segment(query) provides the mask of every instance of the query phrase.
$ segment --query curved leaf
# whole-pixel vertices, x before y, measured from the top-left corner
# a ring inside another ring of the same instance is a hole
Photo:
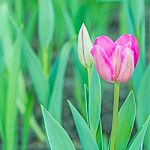
[[[135,119],[136,112],[136,108],[134,95],[133,92],[130,92],[126,100],[122,106],[120,111],[119,112],[118,124],[117,131],[117,137],[116,141],[115,150],[121,150],[125,149],[127,145],[131,134]]]
[[[89,85],[89,102],[88,106],[89,116],[89,120],[90,128],[94,136],[95,136],[97,131],[100,120],[101,106],[101,86],[100,79],[95,68],[95,66],[92,67],[90,82]]]
[[[49,89],[48,84],[43,72],[41,65],[41,64],[38,58],[29,44],[24,37],[23,50],[23,56],[25,60],[25,64],[28,70],[34,87],[39,100],[41,104],[45,106],[46,108],[48,103]]]
[[[54,12],[52,2],[51,0],[39,0],[39,26],[38,28],[39,38],[41,49],[47,49],[49,45],[52,38],[53,33],[54,29]]]
[[[137,95],[137,124],[139,129],[142,124],[143,124],[146,119],[150,114],[150,110],[148,106],[150,106],[150,76],[149,78],[150,72],[150,65],[149,65],[144,74],[141,81]],[[146,136],[145,134],[145,139],[144,141],[146,150],[150,150],[149,141],[150,143],[150,127],[149,125],[147,132]]]
[[[128,150],[136,150],[140,149],[143,144],[144,138],[149,124],[150,120],[150,115],[147,120],[145,122],[141,128],[135,136],[132,141],[130,145]]]
[[[90,130],[85,121],[76,109],[71,103],[71,102],[68,101],[73,117],[75,122],[78,133],[82,147],[82,150],[99,150],[99,149],[93,136]]]
[[[75,147],[70,139],[70,138],[66,132],[60,125],[52,116],[42,105],[42,111],[45,125],[46,131],[48,138],[49,143],[51,148],[51,150],[76,150]]]
[[[62,94],[63,92],[64,78],[67,64],[70,52],[71,52],[71,48],[73,47],[73,41],[70,41],[66,43],[63,47],[61,51],[60,57],[59,60],[58,69],[57,67],[57,72],[56,76],[55,81],[52,92],[50,99],[48,110],[58,122],[61,122],[62,106],[63,94]]]

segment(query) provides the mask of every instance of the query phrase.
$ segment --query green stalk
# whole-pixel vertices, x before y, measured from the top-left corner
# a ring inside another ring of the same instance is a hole
[[[43,49],[45,50],[42,50],[42,57],[43,69],[46,77],[48,77],[49,71],[49,60],[48,62],[49,56],[48,58],[49,54],[47,49]]]
[[[118,113],[119,99],[119,87],[120,87],[119,83],[114,83],[114,99],[113,114],[112,129],[111,133],[110,150],[115,150],[116,137],[117,133],[117,129],[118,117]]]
[[[87,68],[88,80],[88,87],[89,87],[91,75],[91,67],[89,67]]]

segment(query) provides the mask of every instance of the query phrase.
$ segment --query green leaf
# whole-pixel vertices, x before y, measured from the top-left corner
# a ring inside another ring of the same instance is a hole
[[[48,49],[48,47],[52,39],[53,34],[54,30],[54,12],[52,2],[51,0],[39,0],[39,24],[38,28],[39,40],[41,49]]]
[[[20,72],[18,80],[19,84],[18,85],[18,91],[17,106],[22,115],[25,115],[25,112],[27,115],[29,111],[28,107],[29,105],[31,110],[32,109],[31,106],[32,100],[29,100],[27,96],[27,93],[25,85],[25,80],[23,76],[22,72]],[[42,130],[36,121],[34,115],[30,115],[30,119],[29,122],[32,129],[35,133],[38,139],[42,142],[45,140],[45,136],[43,132],[42,131]],[[28,125],[28,121],[27,120],[23,120],[27,123]],[[26,126],[25,124],[24,126]],[[31,89],[32,91],[32,88]],[[22,134],[23,136],[23,133]],[[22,140],[23,142],[23,139]]]
[[[115,150],[121,150],[125,149],[128,143],[133,127],[135,119],[136,112],[136,108],[134,95],[133,92],[130,92],[126,100],[122,106],[119,112],[118,124],[117,131],[117,137],[116,141]]]
[[[88,118],[87,113],[88,115],[87,106],[87,100],[85,100],[85,92],[88,97],[88,93],[87,89],[83,94],[83,87],[84,83],[87,83],[87,70],[84,68],[82,66],[79,61],[77,54],[77,48],[76,46],[73,50],[72,59],[73,57],[73,67],[74,81],[73,80],[74,87],[74,96],[76,100],[77,104],[83,118],[87,118],[86,120],[88,123]]]
[[[101,119],[100,121],[96,135],[96,139],[99,149],[99,150],[103,150],[104,149],[103,146],[103,139],[102,126]]]
[[[106,2],[104,3],[113,2],[122,2],[124,0],[95,0],[98,2]]]
[[[72,37],[76,37],[76,32],[75,27],[72,20],[71,16],[68,11],[65,3],[63,3],[58,0],[57,1],[57,2],[61,10],[63,16],[61,17],[63,17],[65,21],[65,25],[66,25],[69,32],[68,32],[70,36],[70,37],[74,38]]]
[[[125,33],[127,32],[135,35],[138,40],[140,47],[141,51],[140,56],[140,58],[137,65],[133,75],[132,78],[133,83],[136,94],[137,93],[139,82],[143,73],[145,66],[145,55],[146,51],[145,46],[145,17],[143,17],[144,15],[145,10],[144,9],[144,0],[124,0],[123,4],[124,12],[121,13],[120,21],[121,23],[120,27],[124,30],[123,33]],[[136,1],[137,5],[135,7],[135,3]],[[123,25],[123,29],[122,27]]]
[[[48,83],[45,77],[42,69],[41,64],[38,58],[29,44],[25,38],[24,37],[23,48],[23,55],[25,62],[25,64],[28,70],[34,87],[39,100],[41,104],[45,106],[46,108],[48,104],[49,89],[47,88],[49,88]]]
[[[18,88],[18,81],[20,65],[21,49],[22,40],[21,36],[19,32],[17,32],[17,35],[16,40],[13,46],[9,51],[12,51],[12,55],[10,55],[10,61],[8,65],[9,65],[8,76],[7,81],[8,79],[7,92],[6,100],[5,117],[5,130],[6,128],[5,134],[6,138],[5,141],[7,143],[6,148],[10,150],[17,149],[17,133],[16,135],[17,128],[16,124],[17,116],[17,108],[16,103]],[[8,49],[3,49],[6,51],[8,51]],[[9,56],[9,52],[8,54],[7,52],[6,57],[7,59],[7,53]],[[10,115],[11,117],[11,122],[10,119]]]
[[[24,115],[23,123],[22,136],[22,142],[21,146],[22,148],[20,149],[25,150],[27,149],[28,136],[29,134],[30,120],[33,110],[34,101],[33,100],[33,96],[32,94],[27,102],[26,107],[26,109]]]
[[[108,145],[108,140],[106,135],[103,135],[103,150],[108,150],[109,144]]]
[[[55,81],[57,72],[58,70],[59,58],[58,56],[52,66],[51,70],[49,74],[49,87],[50,91],[52,91],[54,86]],[[50,95],[51,97],[51,92]]]
[[[71,103],[71,102],[68,101],[70,107],[75,123],[78,133],[82,147],[82,150],[99,150],[99,149],[93,136],[90,130],[85,121],[76,109]]]
[[[54,85],[52,93],[50,99],[48,110],[58,122],[61,122],[62,106],[63,94],[64,78],[67,65],[67,64],[71,50],[73,46],[73,42],[72,40],[70,41],[65,44],[64,45],[61,51],[60,58],[59,62],[56,76]]]
[[[147,120],[145,122],[141,128],[135,136],[129,146],[129,149],[127,150],[136,150],[137,148],[137,150],[141,148],[141,145],[143,145],[144,138],[149,124],[150,120],[150,115]]]
[[[150,71],[150,63],[149,65],[145,71],[143,77],[142,75],[141,83],[140,83],[137,95],[137,123],[139,129],[141,126],[145,121],[150,114],[150,110],[148,106],[150,106],[150,78],[149,79]],[[147,135],[146,133],[144,143],[146,145],[144,145],[146,149],[146,150],[150,150],[149,142],[150,140],[150,126],[149,126],[147,131]]]
[[[19,98],[20,98],[17,102],[18,107],[21,113],[24,113],[25,111],[25,104],[27,100],[26,95],[24,84],[25,83],[21,83],[20,87],[19,88]],[[30,120],[30,124],[32,128],[42,142],[44,140],[44,136],[42,131],[38,124],[37,123],[34,117],[35,116],[31,116]],[[20,29],[16,23],[14,19],[15,18],[10,17],[10,22],[15,31],[16,32],[20,33],[22,36],[22,40],[26,46],[30,48],[29,51],[32,50],[30,46],[20,30]],[[37,83],[41,81],[38,80],[36,80],[41,78],[42,80],[46,80],[42,77],[44,77],[43,72],[41,70],[43,69],[35,71],[37,73],[41,73],[36,76],[41,76],[32,80],[34,80],[33,85],[34,87],[40,83]],[[35,60],[33,61],[38,62],[34,65],[36,66],[37,64],[37,68],[35,67],[33,68],[38,69],[39,69],[39,67],[41,68],[40,62],[38,60],[35,54],[31,52],[31,54],[35,55]],[[31,72],[30,75],[34,76],[34,70],[32,72],[32,68],[28,70]],[[28,60],[26,59],[24,58],[29,56],[26,54],[24,57],[23,51],[22,49],[22,55],[25,60]],[[42,97],[39,97],[41,96],[37,94],[37,95],[39,99],[43,100]],[[27,62],[25,65],[30,68],[31,67],[29,63],[27,66]],[[43,86],[42,88],[41,86],[39,87],[42,91],[43,90]],[[48,83],[46,81],[42,81],[42,84],[45,85],[43,84],[44,82]],[[36,92],[38,93],[38,89],[39,91],[38,87]],[[49,90],[45,91],[42,92],[46,92]],[[46,90],[46,88],[44,88],[44,90]],[[30,52],[29,53],[30,55]],[[30,56],[29,57],[30,59]],[[48,88],[48,85],[47,86]],[[36,88],[35,89],[36,91]]]
[[[32,15],[28,16],[29,17],[30,17],[25,29],[25,34],[28,40],[31,41],[33,40],[35,32],[36,32],[36,28],[35,28],[37,21],[37,16],[38,12],[37,8],[37,4],[33,4],[35,5],[32,5],[31,10],[32,8]]]
[[[10,21],[15,31],[19,32],[22,36],[23,41],[22,48],[22,57],[24,60],[25,66],[26,66],[33,84],[33,86],[37,95],[38,99],[42,105],[44,105],[46,108],[48,104],[49,90],[49,88],[48,83],[44,75],[41,64],[39,60],[31,46],[20,30],[20,29],[16,23],[14,19],[11,16]]]
[[[96,136],[96,134],[100,120],[101,108],[101,86],[100,79],[97,72],[95,68],[95,66],[93,66],[91,72],[91,76],[89,86],[89,100],[88,107],[89,121],[90,129],[92,132],[94,136],[95,138]]]
[[[69,137],[65,130],[60,125],[52,116],[42,105],[42,111],[45,125],[46,131],[48,138],[49,144],[52,150],[75,150],[75,147]]]
[[[8,73],[5,69],[3,70],[5,71],[1,72],[0,77],[0,133],[3,140],[5,137],[5,126],[6,128],[5,124],[5,120],[6,108],[6,98],[7,92],[6,92],[7,90],[8,82],[7,78],[8,80]]]

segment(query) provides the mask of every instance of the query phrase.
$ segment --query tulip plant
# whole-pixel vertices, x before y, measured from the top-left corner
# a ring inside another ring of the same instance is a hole
[[[131,135],[136,115],[136,108],[135,99],[133,91],[130,92],[124,103],[120,109],[118,114],[120,84],[127,82],[131,77],[138,61],[139,55],[139,48],[138,43],[134,35],[128,34],[121,35],[114,43],[110,38],[106,36],[100,36],[95,39],[93,46],[91,41],[87,29],[83,23],[79,32],[78,39],[78,54],[79,60],[83,66],[87,69],[88,79],[88,86],[84,84],[85,98],[85,104],[86,118],[83,117],[72,104],[70,101],[68,101],[74,120],[78,133],[81,144],[82,149],[85,150],[142,150],[144,138],[147,129],[150,121],[150,117],[148,117],[144,124],[141,127],[134,137],[131,137]],[[76,149],[65,130],[62,127],[42,105],[42,109],[46,130],[50,146],[52,150],[74,150]],[[114,85],[114,98],[113,111],[112,126],[110,138],[108,141],[105,135],[102,131],[102,125],[100,116],[101,112],[101,89],[100,78]]]

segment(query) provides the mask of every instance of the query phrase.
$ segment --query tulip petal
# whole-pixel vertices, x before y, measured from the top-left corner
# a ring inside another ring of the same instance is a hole
[[[114,72],[113,69],[111,62],[108,57],[104,49],[102,49],[104,48],[96,45],[92,48],[91,53],[93,55],[96,68],[100,76],[105,80],[109,82],[113,82],[112,80],[112,76]]]
[[[121,59],[122,61],[121,57],[121,53],[123,48],[120,46],[116,46],[116,47],[113,52],[111,57],[110,58],[111,61],[113,66],[114,71],[113,80],[116,81],[118,76],[120,72],[121,64]]]
[[[134,70],[134,54],[132,50],[128,48],[125,48],[122,54],[122,59],[121,68],[117,81],[123,83],[127,82],[130,78]]]
[[[125,46],[131,49],[134,53],[134,68],[136,65],[138,60],[139,54],[139,48],[138,43],[135,37],[133,36],[135,35],[129,34],[125,34],[121,36],[116,40],[115,44],[116,43],[118,45],[125,47]]]
[[[116,44],[108,37],[106,36],[99,36],[99,38],[98,36],[94,42],[94,45],[99,45],[97,46],[103,47],[103,49],[107,52],[105,53],[109,56],[107,57],[111,56],[112,53],[114,49]]]

